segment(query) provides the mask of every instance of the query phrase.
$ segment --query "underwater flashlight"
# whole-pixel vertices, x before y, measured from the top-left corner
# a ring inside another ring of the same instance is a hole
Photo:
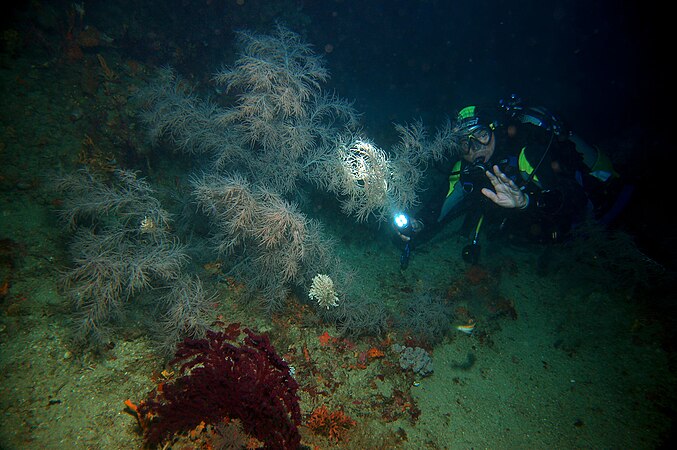
[[[409,224],[409,219],[406,215],[402,213],[399,213],[394,216],[394,223],[397,228],[402,229],[406,228]]]

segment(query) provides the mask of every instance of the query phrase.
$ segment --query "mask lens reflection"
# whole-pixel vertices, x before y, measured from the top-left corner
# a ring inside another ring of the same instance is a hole
[[[482,145],[486,145],[489,143],[491,136],[491,131],[483,127],[471,133],[468,136],[469,141],[477,141]]]

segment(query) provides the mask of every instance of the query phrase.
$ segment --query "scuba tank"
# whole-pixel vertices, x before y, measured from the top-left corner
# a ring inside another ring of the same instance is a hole
[[[508,116],[524,124],[530,124],[544,129],[551,132],[560,139],[567,140],[570,134],[566,129],[562,121],[545,108],[539,107],[523,106],[522,99],[514,94],[512,94],[509,100],[500,99],[499,104]]]
[[[634,186],[619,182],[620,176],[613,166],[611,159],[597,148],[586,143],[581,137],[567,129],[559,118],[543,107],[533,107],[524,105],[521,98],[512,93],[508,100],[501,99],[499,103],[500,107],[508,116],[521,123],[534,125],[552,133],[551,137],[556,137],[561,142],[567,141],[572,144],[582,161],[581,173],[577,173],[577,179],[586,192],[593,206],[596,218],[604,224],[609,224],[617,217],[629,201],[634,191]]]
[[[545,108],[539,107],[524,106],[521,98],[512,93],[509,100],[500,99],[499,106],[506,112],[508,116],[521,123],[534,125],[550,132],[561,141],[568,141],[573,144],[577,153],[581,156],[583,164],[588,169],[588,174],[604,182],[612,178],[619,178],[618,174],[614,169],[610,159],[598,149],[585,142],[581,137],[567,129],[562,121],[556,116]]]

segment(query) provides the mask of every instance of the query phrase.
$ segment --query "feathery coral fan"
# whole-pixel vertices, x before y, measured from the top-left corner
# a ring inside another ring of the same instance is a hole
[[[372,214],[381,219],[389,213],[392,202],[390,197],[391,189],[390,183],[391,177],[391,169],[389,160],[385,152],[369,142],[358,138],[350,142],[339,144],[338,153],[340,160],[340,164],[336,173],[341,175],[333,178],[340,184],[329,185],[330,190],[341,195],[342,208],[346,214],[355,215],[358,221],[364,221]]]
[[[220,116],[220,121],[229,128],[229,133],[239,134],[240,146],[246,148],[248,173],[256,174],[256,181],[270,187],[283,194],[290,193],[297,189],[297,179],[307,176],[306,167],[314,161],[331,157],[333,150],[331,143],[338,132],[346,125],[350,130],[356,128],[357,116],[350,103],[331,93],[323,92],[320,86],[330,77],[322,58],[314,53],[310,45],[304,42],[299,35],[278,24],[273,35],[262,35],[247,31],[238,32],[239,56],[231,67],[223,69],[214,75],[215,82],[237,97],[237,104]]]
[[[240,420],[244,431],[265,443],[265,448],[286,449],[297,449],[300,443],[300,435],[297,427],[301,421],[297,383],[291,376],[289,366],[275,351],[266,335],[259,335],[245,328],[246,338],[237,346],[241,332],[238,324],[232,324],[223,332],[208,331],[205,339],[187,339],[180,344],[173,363],[182,363],[178,378],[151,392],[149,398],[138,406],[139,416],[145,418],[145,439],[147,444],[156,445],[167,440],[176,433],[189,431],[201,423],[217,425],[226,417]]]
[[[98,175],[84,170],[56,180],[56,189],[64,195],[61,215],[68,227],[76,232],[69,246],[74,266],[65,274],[64,282],[68,296],[76,307],[77,329],[80,338],[97,343],[107,342],[107,329],[113,320],[123,315],[129,299],[142,291],[172,284],[180,277],[188,257],[175,235],[171,232],[169,214],[161,205],[152,186],[133,171],[116,170],[110,175]],[[198,322],[204,311],[196,302],[184,317]],[[174,323],[175,335],[184,337],[183,323]],[[194,327],[193,332],[201,333],[203,327]]]
[[[207,176],[193,180],[195,195],[202,209],[213,220],[213,238],[219,252],[223,254],[236,253],[233,274],[239,278],[248,280],[248,286],[262,293],[270,310],[283,305],[291,286],[305,284],[312,274],[329,267],[332,259],[331,242],[323,237],[319,222],[307,218],[296,205],[290,203],[271,191],[260,187],[239,176],[227,177]]]
[[[431,160],[441,161],[450,150],[451,125],[446,126],[431,139],[421,122],[396,126],[401,140],[391,152],[383,151],[369,141],[354,134],[359,128],[358,115],[350,102],[322,89],[329,76],[323,59],[297,34],[279,24],[270,35],[244,30],[237,32],[238,50],[236,60],[213,75],[213,81],[224,88],[223,107],[214,102],[203,100],[193,93],[192,88],[171,69],[161,70],[154,82],[140,92],[139,99],[143,104],[143,117],[154,143],[165,140],[183,152],[211,156],[214,173],[239,173],[250,182],[288,198],[310,186],[336,194],[344,212],[362,222],[372,217],[380,221],[388,220],[393,209],[406,210],[417,204],[425,169]]]

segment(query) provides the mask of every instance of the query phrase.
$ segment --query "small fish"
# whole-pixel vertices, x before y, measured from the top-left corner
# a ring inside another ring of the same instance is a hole
[[[465,325],[458,325],[454,328],[466,334],[472,334],[472,333],[475,328],[476,324],[474,323],[469,323]]]

